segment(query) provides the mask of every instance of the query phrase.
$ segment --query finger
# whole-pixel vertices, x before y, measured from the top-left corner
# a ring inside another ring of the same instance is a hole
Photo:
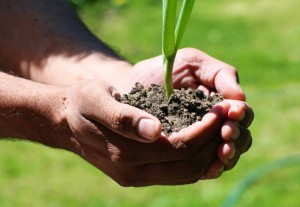
[[[206,96],[209,96],[211,92],[209,88],[202,85],[201,84],[198,88],[198,90],[202,91]]]
[[[198,150],[193,156],[188,159],[182,161],[176,162],[168,162],[152,164],[147,165],[144,167],[142,172],[137,173],[135,177],[137,182],[142,180],[143,181],[142,185],[151,185],[155,184],[164,185],[168,185],[189,184],[197,182],[204,175],[207,168],[217,158],[216,153],[218,147],[218,143],[216,139],[216,141],[211,142],[204,147]]]
[[[224,164],[224,170],[229,170],[233,168],[235,166],[239,159],[240,155],[240,153],[237,147],[232,142],[228,142],[220,145],[218,149],[218,157],[220,161]]]
[[[251,132],[246,128],[242,126],[239,126],[240,131],[240,135],[239,138],[234,141],[235,146],[236,146],[241,154],[242,154],[248,151],[252,145],[252,139]]]
[[[254,118],[254,113],[251,107],[246,103],[241,101],[231,100],[226,100],[224,101],[228,102],[231,106],[228,113],[228,117],[229,119],[237,122],[242,125],[246,127],[249,127],[251,124]]]
[[[244,93],[238,82],[238,74],[235,68],[228,66],[219,70],[215,76],[214,84],[217,91],[219,93],[225,97],[223,98],[230,99],[245,101],[246,98]]]
[[[207,179],[213,179],[217,178],[221,176],[224,170],[224,163],[223,163],[218,159],[217,159],[211,163],[206,170],[204,174],[201,178],[202,180]]]
[[[91,83],[93,84],[88,84],[83,87],[80,92],[82,97],[83,97],[81,111],[85,118],[92,120],[101,124],[105,126],[114,132],[125,137],[138,141],[145,142],[152,142],[159,138],[161,133],[162,126],[160,122],[157,118],[150,114],[144,111],[134,107],[119,102],[114,98],[119,96],[115,89],[107,84],[103,83],[99,84]]]
[[[186,128],[176,133],[171,134],[169,138],[172,140],[173,139],[179,139],[188,146],[195,151],[196,150],[200,147],[201,147],[208,142],[215,138],[219,138],[220,128],[222,124],[227,117],[227,112],[228,114],[229,107],[228,103],[224,102],[221,102],[212,108],[209,113],[206,114],[201,121],[197,122]]]
[[[216,89],[216,91],[228,99],[245,100],[245,94],[239,84],[238,72],[235,68],[227,64],[208,55],[201,51],[194,49],[190,48],[186,48],[179,51],[177,57],[183,59],[183,61],[187,62],[189,66],[195,68],[195,74],[199,82],[203,84],[210,88]]]
[[[89,146],[91,147],[95,147],[87,151],[85,158],[94,165],[110,176],[121,185],[126,186],[142,186],[158,184],[165,185],[185,184],[197,182],[204,174],[208,166],[217,159],[217,149],[219,144],[218,140],[214,140],[201,148],[195,153],[181,160],[166,162],[158,157],[163,158],[164,151],[155,151],[157,147],[162,144],[155,145],[160,140],[149,144],[127,140],[126,145],[124,145],[125,139],[119,139],[121,143],[117,144],[116,140],[104,141],[107,145],[107,153],[104,154],[100,152],[97,146]],[[126,159],[126,152],[131,152],[131,161],[136,161],[141,163],[127,162]],[[147,160],[152,156],[156,156],[157,162],[147,163]],[[173,146],[173,155],[176,155],[177,148]],[[151,145],[153,145],[154,152],[151,152],[150,148],[146,149]],[[213,177],[211,171],[208,175],[207,179]],[[132,148],[132,144],[136,144]],[[115,147],[112,149],[113,144]],[[143,149],[144,146],[146,150]]]
[[[119,162],[130,164],[137,164],[150,163],[174,161],[187,160],[195,153],[209,142],[214,141],[218,142],[220,145],[220,128],[227,115],[229,107],[229,103],[223,102],[213,108],[208,114],[204,116],[203,120],[192,125],[184,129],[177,133],[174,133],[167,137],[162,136],[153,143],[147,144],[136,142],[129,142],[129,140],[125,140],[118,136],[112,134],[111,131],[101,130],[103,135],[110,138],[106,141],[110,144],[110,149],[118,154],[121,154]],[[133,149],[135,150],[128,150]]]
[[[112,99],[111,98],[106,106],[110,106],[108,107],[102,108],[106,116],[106,119],[100,121],[105,125],[113,131],[121,135],[134,140],[145,142],[152,142],[158,139],[161,133],[162,126],[159,120],[153,116],[147,113],[142,110],[136,108],[125,104],[122,104]]]
[[[235,141],[235,140],[239,139],[241,133],[239,128],[236,123],[235,123],[231,121],[225,121],[221,129],[221,136],[223,140],[227,142],[231,141]]]
[[[103,142],[107,143],[104,150],[108,151],[110,156],[114,157],[113,161],[121,165],[133,166],[163,162],[176,162],[186,160],[190,158],[194,153],[182,142],[178,140],[169,140],[165,137],[161,137],[156,141],[151,143],[147,143],[137,142],[133,140],[124,139],[122,136],[114,134],[108,130],[103,130],[102,132],[107,138]],[[93,144],[94,149],[100,153],[101,153],[101,144]]]
[[[218,149],[218,156],[220,161],[224,164],[226,164],[235,158],[237,153],[236,146],[235,148],[234,143],[230,142],[225,142],[220,145]]]
[[[250,131],[246,128],[238,124],[231,121],[226,121],[223,125],[221,129],[221,135],[222,139],[226,142],[234,142],[235,146],[239,149],[240,153],[244,153],[244,152],[248,151],[252,144],[252,139]]]

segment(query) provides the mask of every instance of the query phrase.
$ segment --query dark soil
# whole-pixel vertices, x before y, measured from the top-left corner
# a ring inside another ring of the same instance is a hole
[[[128,104],[141,109],[153,115],[158,118],[161,122],[163,126],[163,131],[166,135],[172,132],[177,132],[182,129],[187,127],[197,121],[200,121],[205,114],[217,103],[223,100],[222,96],[218,94],[211,96],[207,96],[201,91],[189,88],[190,89],[181,89],[179,90],[175,89],[173,94],[167,100],[163,86],[157,85],[152,85],[148,88],[144,88],[144,86],[138,83],[137,83],[130,93],[125,95],[120,99],[122,103]]]

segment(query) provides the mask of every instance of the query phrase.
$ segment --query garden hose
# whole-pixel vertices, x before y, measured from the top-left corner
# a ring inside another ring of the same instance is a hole
[[[242,195],[246,190],[248,188],[259,179],[267,174],[268,174],[280,169],[294,165],[300,164],[300,154],[295,154],[297,155],[292,155],[278,160],[272,161],[266,164],[256,168],[248,174],[239,182],[237,184],[233,189],[231,193],[222,205],[222,207],[233,207],[237,202]]]

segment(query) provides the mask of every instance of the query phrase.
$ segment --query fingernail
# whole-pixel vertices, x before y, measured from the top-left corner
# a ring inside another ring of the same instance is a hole
[[[118,101],[120,101],[121,97],[121,95],[117,90],[116,88],[112,87],[110,87],[109,90],[112,97],[113,97]]]
[[[167,137],[165,133],[163,132],[161,132],[160,136],[164,138],[166,138]]]
[[[236,151],[235,147],[234,147],[229,157],[228,158],[229,162],[230,161],[234,159],[236,155]]]
[[[138,134],[144,138],[148,140],[153,140],[155,137],[157,128],[156,123],[156,122],[150,119],[142,119],[139,121],[138,128]]]
[[[243,121],[245,119],[246,115],[245,111],[243,109],[242,111],[238,118],[239,121]]]
[[[221,176],[224,171],[224,166],[218,171],[217,176],[217,177]]]
[[[233,132],[231,139],[233,140],[237,140],[240,136],[240,130],[238,126],[234,125],[234,129]]]

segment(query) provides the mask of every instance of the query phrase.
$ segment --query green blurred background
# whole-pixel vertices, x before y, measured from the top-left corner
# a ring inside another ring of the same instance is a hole
[[[167,187],[157,186],[142,188],[122,188],[105,175],[75,155],[59,150],[55,150],[31,143],[3,140],[0,145],[0,206],[11,206],[34,207],[47,206],[51,207],[62,206],[78,207],[87,206],[115,207],[122,206],[135,207],[219,206],[223,203],[237,183],[252,171],[269,162],[291,155],[299,154],[300,140],[300,37],[300,0],[275,1],[269,0],[217,0],[203,1],[197,0],[195,7],[181,46],[198,48],[217,58],[235,66],[239,72],[241,83],[247,94],[247,101],[252,105],[256,116],[251,129],[253,137],[253,145],[249,152],[242,156],[239,163],[232,171],[224,173],[222,177],[216,180],[204,181],[191,185]],[[94,0],[87,1],[74,0],[71,2],[91,31],[133,62],[159,55],[161,51],[161,0]],[[235,206],[299,206],[300,182],[300,164],[278,170],[263,177],[246,190]]]

